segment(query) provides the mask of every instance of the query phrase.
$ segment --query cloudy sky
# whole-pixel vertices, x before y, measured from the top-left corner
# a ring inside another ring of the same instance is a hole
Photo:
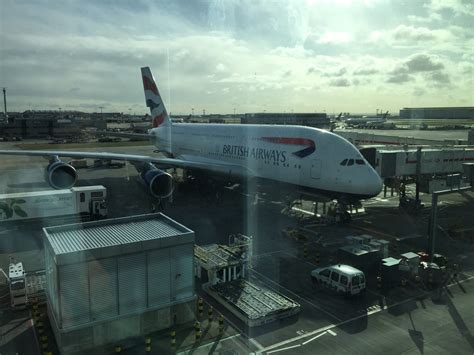
[[[9,110],[48,109],[99,111],[102,105],[105,111],[146,113],[139,68],[146,65],[151,67],[169,111],[176,114],[201,113],[203,108],[209,113],[278,112],[374,112],[381,109],[397,113],[400,108],[414,106],[474,106],[474,0],[458,0],[405,1],[399,0],[298,0],[292,1],[260,0],[66,1],[25,1],[1,0],[0,5],[0,86],[7,86]]]

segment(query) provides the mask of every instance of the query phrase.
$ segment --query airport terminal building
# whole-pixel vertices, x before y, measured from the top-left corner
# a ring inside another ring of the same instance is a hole
[[[290,125],[300,125],[321,128],[329,128],[330,124],[330,120],[326,113],[246,113],[241,119],[241,124],[267,124]]]
[[[401,109],[399,114],[400,118],[417,119],[474,119],[474,107],[428,107],[424,108],[405,108]]]

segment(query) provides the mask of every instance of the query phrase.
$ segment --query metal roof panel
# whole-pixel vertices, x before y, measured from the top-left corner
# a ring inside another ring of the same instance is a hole
[[[173,244],[174,239],[191,235],[194,236],[194,232],[160,213],[152,214],[113,219],[43,228],[45,239],[50,246],[55,255],[66,254],[90,250],[134,244],[146,243],[160,239],[164,239]],[[178,245],[180,240],[176,240]]]

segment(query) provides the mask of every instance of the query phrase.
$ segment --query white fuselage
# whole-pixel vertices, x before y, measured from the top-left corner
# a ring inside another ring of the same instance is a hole
[[[382,184],[380,177],[351,143],[336,134],[315,128],[298,126],[262,125],[184,124],[174,124],[170,126],[152,129],[150,133],[155,136],[155,145],[160,149],[169,151],[174,157],[189,161],[214,163],[225,162],[236,166],[235,171],[228,171],[232,174],[244,174],[249,178],[261,178],[323,191],[336,195],[350,195],[362,198],[376,195],[380,192]],[[347,164],[340,165],[345,159]],[[245,170],[236,168],[242,166]]]
[[[371,116],[364,116],[362,117],[349,118],[344,121],[348,124],[360,124],[372,122],[383,123],[381,122],[386,122],[386,118],[385,117],[375,116],[369,117]]]

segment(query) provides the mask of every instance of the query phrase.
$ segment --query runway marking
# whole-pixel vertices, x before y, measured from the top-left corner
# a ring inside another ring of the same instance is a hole
[[[193,349],[193,350],[202,349],[209,347],[215,346],[216,340],[213,340],[208,343],[201,345]],[[217,342],[219,344],[221,344],[226,341],[240,336],[242,335],[238,333],[219,340]],[[178,354],[188,354],[189,350],[185,350],[183,351],[176,353]]]
[[[324,313],[334,319],[342,323],[342,319],[341,319],[329,312],[318,306],[305,298],[302,297],[290,290],[280,285],[266,276],[260,273],[253,269],[252,268],[252,272],[259,275],[271,283],[291,294],[296,297],[304,301],[320,311]]]
[[[310,342],[313,341],[318,338],[327,333],[327,331],[325,331],[321,333],[306,341],[301,344],[304,345],[305,345]]]
[[[397,303],[392,304],[389,306],[384,306],[367,313],[349,319],[344,321],[337,324],[332,324],[304,334],[299,336],[282,341],[269,346],[257,352],[259,354],[266,352],[269,354],[268,350],[274,349],[297,341],[321,332],[326,332],[330,330],[345,324],[349,323],[358,319],[372,315],[388,309],[394,307],[396,307],[411,301],[416,300],[419,296],[415,296]],[[449,287],[474,279],[474,276],[462,280],[457,283],[450,284],[446,287]],[[299,344],[300,346],[303,344]]]
[[[338,334],[333,331],[329,329],[327,332],[333,336],[336,336]]]
[[[248,338],[249,342],[250,342],[259,350],[257,351],[262,351],[264,348],[260,343],[253,338]]]
[[[269,351],[268,354],[269,354],[282,351],[287,350],[294,348],[299,347],[302,345],[300,344],[296,344],[298,345],[291,346],[284,348],[279,349],[277,350]]]

